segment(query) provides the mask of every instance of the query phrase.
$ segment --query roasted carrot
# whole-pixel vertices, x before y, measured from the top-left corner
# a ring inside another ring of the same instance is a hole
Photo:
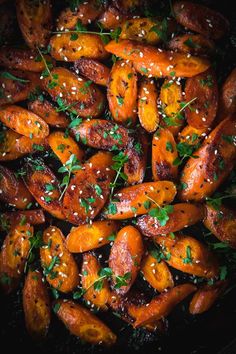
[[[89,219],[91,220],[95,218],[102,209],[108,198],[110,190],[110,184],[114,176],[115,171],[111,167],[113,163],[112,154],[108,152],[98,152],[87,161],[81,170],[77,171],[75,176],[72,178],[63,198],[63,204],[64,212],[69,221],[75,224],[81,225],[79,224],[87,223]]]
[[[12,129],[18,133],[28,137],[43,138],[49,135],[49,127],[42,118],[27,110],[19,106],[12,105],[10,106],[5,106],[0,108],[0,121],[8,127]]]
[[[138,327],[146,325],[158,320],[168,315],[178,303],[182,301],[189,295],[196,290],[195,286],[191,284],[183,284],[175,287],[153,298],[150,303],[143,305],[138,308],[137,315],[138,315],[135,319],[134,327]],[[132,305],[131,308],[132,310]]]
[[[72,291],[79,283],[79,271],[76,263],[74,259],[72,254],[68,251],[65,245],[65,238],[59,228],[51,226],[44,231],[43,235],[43,239],[44,245],[40,249],[40,253],[41,263],[44,270],[44,273],[49,284],[60,291],[66,293]]]
[[[210,252],[206,246],[195,238],[190,236],[186,235],[175,234],[175,238],[170,235],[162,236],[155,236],[154,239],[162,248],[167,263],[173,267],[186,273],[192,274],[200,277],[209,278],[217,277],[219,270],[218,262],[213,253]]]
[[[160,226],[160,221],[156,218],[149,215],[144,215],[138,218],[137,223],[138,227],[144,235],[150,237],[154,237],[160,234],[167,234],[171,232],[175,232],[192,225],[202,220],[204,216],[204,209],[201,204],[197,205],[187,203],[180,203],[173,205],[173,211],[168,214],[169,218],[164,226]]]
[[[164,291],[165,290],[174,286],[174,281],[171,273],[166,263],[163,261],[158,262],[158,260],[149,253],[143,260],[141,266],[141,272],[142,272],[145,279],[152,287],[160,292]]]
[[[148,182],[133,186],[121,189],[114,196],[113,200],[108,206],[107,214],[107,218],[112,219],[121,219],[131,218],[138,215],[145,214],[149,211],[151,207],[154,207],[156,202],[160,206],[164,204],[170,204],[174,198],[176,193],[176,189],[175,185],[171,182],[167,181],[159,181],[157,182]]]
[[[52,25],[52,17],[51,0],[40,1],[38,2],[33,2],[29,0],[16,0],[16,9],[18,21],[22,34],[27,44],[30,48],[45,47],[48,43],[49,38]]]
[[[73,138],[69,136],[65,136],[64,132],[58,131],[54,131],[56,132],[51,133],[48,138],[49,145],[54,153],[58,157],[62,164],[65,164],[69,159],[72,154],[80,161],[82,160],[84,156],[84,152],[80,147],[74,140]]]
[[[163,180],[176,180],[178,173],[178,166],[174,164],[174,163],[178,156],[177,148],[176,147],[176,143],[172,133],[167,129],[160,129],[153,135],[152,146],[152,172],[154,181]]]
[[[56,310],[57,315],[62,321],[66,326],[72,334],[78,337],[82,340],[91,344],[101,344],[105,346],[109,346],[113,345],[116,341],[116,336],[106,325],[87,309],[76,303],[72,301],[57,300],[54,306]]]
[[[10,293],[18,286],[19,282],[24,270],[25,263],[27,259],[30,248],[30,237],[33,237],[33,228],[28,224],[23,225],[18,225],[10,231],[4,240],[2,248],[0,254],[0,284],[3,289],[5,293]]]
[[[50,309],[50,301],[49,296],[46,285],[43,281],[42,273],[38,270],[32,271],[30,270],[27,275],[25,281],[23,291],[23,305],[26,327],[28,331],[32,337],[37,339],[41,339],[46,336],[50,323],[50,316],[51,318]]]
[[[159,121],[159,114],[157,106],[157,102],[158,96],[156,86],[153,79],[146,79],[141,81],[139,88],[138,95],[138,115],[140,123],[145,130],[150,133],[154,132],[157,129]]]
[[[80,253],[99,248],[106,244],[110,243],[113,238],[118,230],[118,224],[114,221],[108,221],[105,220],[101,221],[95,221],[91,224],[87,224],[72,228],[66,239],[66,245],[69,251],[73,253]]]
[[[115,121],[123,124],[132,123],[134,124],[137,116],[137,76],[135,71],[131,62],[121,61],[116,62],[113,66],[110,75],[108,86],[108,91],[107,96],[108,100],[109,108]]]
[[[222,293],[225,289],[227,282],[223,281],[219,281],[212,285],[205,285],[200,288],[194,295],[191,301],[189,308],[189,312],[193,315],[200,314],[209,310],[217,300]]]
[[[170,72],[174,71],[176,77],[191,77],[205,71],[209,68],[210,64],[207,59],[199,58],[193,56],[189,57],[185,54],[179,53],[174,53],[167,51],[158,51],[157,48],[138,43],[134,41],[126,40],[121,40],[118,42],[112,41],[107,44],[105,48],[107,51],[120,57],[123,59],[133,61],[134,67],[138,72],[146,76],[164,77],[170,75]]]
[[[35,101],[30,101],[28,105],[28,109],[36,114],[42,118],[48,125],[53,126],[60,128],[66,128],[69,124],[69,120],[65,113],[63,112],[57,111],[57,110],[49,101],[44,98],[42,102],[40,99],[33,100]]]
[[[204,225],[221,241],[230,245],[231,247],[236,248],[236,212],[234,209],[223,206],[219,206],[216,210],[212,205],[206,204],[206,215],[204,221]]]
[[[96,60],[89,58],[88,58],[83,57],[76,61],[75,60],[74,67],[75,71],[84,76],[98,85],[107,86],[109,78],[110,73],[110,69],[108,67]]]
[[[199,158],[190,158],[187,162],[182,172],[181,182],[186,187],[180,191],[180,196],[181,200],[185,201],[189,200],[200,201],[214,193],[214,192],[231,172],[236,160],[236,147],[233,141],[236,134],[236,124],[234,119],[225,119],[214,129],[204,141],[200,148],[193,154]]]
[[[81,281],[82,287],[84,291],[84,295],[83,296],[85,300],[99,308],[103,310],[107,310],[107,305],[109,301],[110,296],[111,296],[109,287],[107,279],[102,279],[101,288],[96,288],[96,283],[101,277],[100,272],[102,268],[98,261],[96,257],[90,253],[83,254],[82,273]]]
[[[59,182],[54,174],[49,167],[44,164],[40,159],[35,161],[29,161],[26,165],[25,169],[26,173],[24,176],[24,180],[27,187],[30,192],[42,208],[54,216],[60,219],[65,219],[65,217],[62,208],[62,204],[60,200],[61,191],[60,189]],[[39,168],[36,166],[40,166]]]
[[[0,200],[13,206],[17,208],[18,209],[25,209],[30,202],[32,202],[32,197],[30,193],[28,191],[23,182],[20,178],[16,178],[16,177],[12,171],[6,167],[0,166]]]
[[[112,270],[113,274],[112,279],[113,288],[114,287],[118,293],[125,294],[130,288],[134,282],[138,274],[140,267],[141,260],[144,250],[141,234],[139,232],[135,227],[131,226],[126,226],[119,231],[110,252],[109,261],[109,266]],[[120,279],[123,278],[122,284],[120,284]]]

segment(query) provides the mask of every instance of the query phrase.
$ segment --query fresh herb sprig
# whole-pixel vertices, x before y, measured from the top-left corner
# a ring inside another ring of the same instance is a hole
[[[82,24],[79,20],[76,25],[74,30],[68,30],[52,32],[52,33],[57,34],[66,34],[70,33],[71,35],[70,40],[74,41],[78,39],[78,34],[84,33],[85,34],[95,34],[101,36],[102,41],[106,44],[109,42],[108,36],[117,42],[121,33],[121,27],[117,27],[117,28],[110,32],[103,32],[103,29],[101,25],[99,25],[100,29],[100,31],[94,31],[86,30],[88,29],[84,26]]]
[[[108,279],[113,276],[113,273],[111,268],[107,267],[103,268],[101,268],[101,269],[98,273],[98,278],[93,282],[85,289],[81,288],[75,292],[74,291],[73,297],[75,300],[81,298],[89,289],[94,288],[95,291],[101,291],[103,287],[104,281],[106,279]],[[121,276],[115,276],[115,284],[113,288],[118,289],[123,286],[127,286],[128,285],[127,281],[131,279],[131,274],[132,273],[128,272]]]
[[[116,189],[118,179],[120,178],[124,180],[125,182],[127,179],[127,177],[123,171],[122,173],[122,167],[123,169],[124,165],[128,160],[128,156],[123,153],[124,152],[118,152],[120,153],[112,158],[112,159],[114,162],[113,166],[112,164],[112,169],[116,171],[116,175],[113,182],[110,184],[111,190],[110,194],[110,198],[111,200],[114,192],[115,187]]]
[[[151,201],[158,207],[154,208],[153,208],[147,213],[151,216],[155,218],[159,221],[160,225],[161,226],[165,226],[167,222],[169,219],[169,213],[170,215],[173,211],[174,210],[172,205],[167,205],[163,207],[160,206],[155,200],[148,196],[146,197]]]
[[[63,189],[59,198],[59,200],[61,200],[67,189],[69,185],[72,173],[81,169],[82,168],[80,163],[76,156],[73,153],[63,166],[58,169],[58,172],[61,173],[66,173],[66,174],[63,178],[61,185],[60,185]]]
[[[9,79],[15,81],[17,81],[21,83],[26,83],[30,82],[30,80],[24,79],[17,77],[9,72],[5,71],[3,71],[0,75],[3,78]]]
[[[198,148],[198,144],[196,145],[192,145],[185,142],[181,142],[176,145],[176,146],[179,156],[173,161],[173,165],[175,166],[179,166],[185,159],[190,157],[194,158],[198,158],[198,156],[194,155],[194,153],[197,149]]]
[[[34,250],[38,249],[39,248],[43,245],[42,234],[42,233],[43,232],[39,231],[34,235],[32,235],[29,239],[30,244],[30,248],[28,252],[27,259],[24,268],[24,273],[26,273],[29,264],[30,264],[34,261],[35,257]],[[24,224],[24,220],[22,218],[21,222],[22,226]]]

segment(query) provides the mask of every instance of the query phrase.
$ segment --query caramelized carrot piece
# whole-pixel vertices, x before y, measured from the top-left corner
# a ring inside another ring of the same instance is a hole
[[[219,100],[219,110],[217,114],[217,121],[218,123],[224,119],[228,116],[233,114],[236,113],[236,93],[235,95],[236,89],[236,69],[235,67],[226,79],[221,88]]]
[[[146,79],[141,81],[141,83],[139,87],[138,96],[138,115],[140,123],[145,130],[150,133],[154,132],[157,129],[159,121],[159,114],[157,106],[157,102],[158,96],[156,86],[153,79]]]
[[[65,219],[65,217],[62,208],[62,204],[59,199],[61,194],[59,182],[53,172],[40,160],[30,161],[26,164],[26,173],[24,177],[24,181],[28,189],[33,196],[42,208],[48,212],[55,217],[61,219]],[[37,167],[40,166],[40,168]]]
[[[194,145],[195,146],[201,142],[207,134],[209,130],[209,128],[197,129],[187,124],[179,134],[178,137],[179,142],[186,143],[190,145]]]
[[[60,291],[66,293],[71,291],[78,285],[79,281],[79,271],[76,263],[74,259],[72,254],[68,251],[65,245],[65,238],[59,228],[51,226],[44,231],[43,235],[43,239],[44,245],[40,249],[40,257],[42,266],[44,270],[44,273],[49,284]]]
[[[218,104],[218,90],[216,76],[212,69],[207,71],[196,76],[192,78],[188,78],[186,82],[185,89],[185,96],[187,103],[195,99],[195,101],[191,103],[191,107],[188,106],[185,111],[185,114],[188,124],[198,129],[203,129],[207,128],[211,126],[215,118],[217,112]]]
[[[94,284],[99,280],[100,276],[101,267],[96,257],[90,253],[85,253],[83,256],[82,270],[82,274],[81,281],[82,287],[85,292],[83,296],[85,300],[90,302],[90,303],[103,310],[107,310],[107,306],[110,296],[110,291],[107,280],[103,278],[102,284],[102,288],[96,289]]]
[[[171,235],[161,236],[155,236],[154,239],[162,248],[163,252],[166,257],[166,262],[173,267],[183,272],[195,275],[201,277],[208,278],[217,277],[219,270],[218,262],[214,255],[211,253],[205,245],[196,239],[190,236],[185,235],[175,234],[174,239]]]
[[[21,135],[17,133],[12,130],[5,130],[7,131],[2,131],[1,135],[0,148],[0,161],[7,161],[14,160],[24,155],[17,149],[16,150],[16,145],[17,141]]]
[[[45,47],[48,43],[52,26],[52,17],[51,0],[48,0],[33,2],[30,0],[16,0],[16,8],[18,23],[25,41],[30,48]]]
[[[169,220],[167,220],[165,225],[161,226],[157,218],[153,217],[149,215],[144,215],[138,218],[137,222],[137,226],[144,235],[150,237],[154,237],[161,234],[167,234],[171,232],[175,232],[181,230],[186,227],[193,225],[200,221],[204,218],[204,208],[200,205],[196,205],[188,203],[179,203],[174,205],[173,206],[173,212],[169,213]]]
[[[148,138],[146,134],[141,130],[138,131],[139,136],[137,140],[131,144],[129,146],[124,152],[127,157],[128,157],[128,161],[124,164],[124,172],[127,178],[127,184],[131,185],[138,184],[143,182],[145,176],[147,159],[148,145]]]
[[[71,180],[70,184],[65,193],[63,203],[64,212],[69,221],[75,224],[81,225],[79,224],[87,223],[89,219],[91,220],[95,218],[102,209],[108,198],[110,190],[110,184],[114,176],[114,171],[111,167],[113,163],[112,154],[108,152],[98,152],[87,161],[81,170],[77,171],[75,176]]]
[[[149,198],[153,199],[158,205],[168,204],[171,203],[174,198],[176,193],[176,189],[175,185],[171,182],[167,181],[160,181],[156,182],[148,182],[133,186],[121,189],[114,196],[114,200],[108,205],[107,218],[112,219],[121,219],[131,218],[138,215],[145,214],[151,209],[149,208],[155,207],[155,205]],[[148,202],[148,208],[146,204],[147,204]]]
[[[84,156],[84,152],[74,140],[73,138],[69,136],[65,136],[64,132],[58,131],[54,131],[56,132],[51,133],[48,138],[49,145],[54,153],[58,157],[62,164],[65,164],[73,153],[78,160],[82,160]]]
[[[0,74],[0,88],[1,86],[0,93],[1,93],[0,100],[0,107],[7,104],[11,104],[26,100],[31,95],[29,94],[38,88],[40,83],[39,76],[37,73],[30,72],[26,72],[15,70],[9,70],[6,72],[20,80],[21,81],[8,78],[10,77],[5,75],[3,70]]]
[[[22,222],[32,225],[44,224],[45,222],[45,217],[44,213],[42,209],[38,209],[34,210],[30,210],[18,211],[2,213],[1,216],[1,220],[4,220],[4,223],[7,224],[9,229],[14,227]],[[2,228],[2,225],[0,225],[0,228]]]
[[[0,107],[0,121],[8,127],[12,129],[18,133],[23,135],[29,137],[43,138],[49,135],[49,128],[47,124],[40,117],[29,111],[19,106],[12,105],[10,106]]]
[[[65,113],[57,111],[55,107],[48,101],[45,98],[42,102],[40,99],[36,99],[36,100],[29,102],[28,107],[29,110],[33,112],[37,115],[41,117],[48,125],[53,126],[60,128],[66,128],[69,124],[69,120]]]
[[[109,108],[115,121],[120,123],[125,124],[129,122],[135,123],[137,115],[137,76],[135,71],[131,62],[121,61],[116,62],[113,66],[111,71],[109,80],[107,97],[108,99]]]
[[[160,129],[153,135],[152,146],[152,172],[154,181],[161,180],[176,180],[178,175],[178,167],[174,163],[178,156],[177,148],[176,147],[176,143],[172,133],[167,129]]]
[[[72,228],[66,239],[66,245],[69,251],[73,253],[80,253],[99,248],[111,242],[111,238],[118,230],[118,224],[114,221],[108,221],[104,220],[102,221],[95,221],[91,224],[87,224]]]
[[[174,285],[174,283],[172,275],[166,263],[163,261],[158,262],[158,260],[149,253],[143,260],[141,266],[141,272],[142,272],[145,279],[152,287],[160,292],[161,292],[168,288],[172,288]]]
[[[41,339],[46,336],[50,323],[51,314],[50,313],[50,302],[49,295],[47,291],[46,285],[43,281],[42,273],[38,270],[32,271],[30,270],[27,275],[25,281],[23,291],[23,305],[26,327],[31,336],[37,339]]]
[[[204,220],[204,225],[221,241],[230,245],[231,247],[236,248],[236,212],[234,209],[223,206],[218,207],[216,210],[213,206],[206,204],[205,209],[206,207],[206,216]]]
[[[99,319],[87,309],[76,303],[72,301],[57,300],[54,309],[56,305],[58,309],[56,313],[59,318],[66,326],[72,334],[78,337],[82,340],[91,344],[101,344],[105,346],[109,346],[113,345],[116,341],[116,335]]]
[[[26,188],[22,180],[21,179],[17,179],[12,171],[6,167],[0,166],[0,200],[13,206],[17,208],[18,209],[25,209],[30,202],[32,201],[32,197],[31,195]]]
[[[154,45],[160,42],[162,40],[158,34],[158,30],[160,32],[163,30],[161,22],[155,19],[147,18],[132,18],[125,21],[121,24],[121,33],[118,39],[125,39],[132,40],[149,44]],[[167,19],[167,26],[166,30],[169,34],[169,32],[174,32],[174,21],[170,19]],[[153,27],[155,30],[154,32]]]
[[[168,43],[168,48],[174,51],[185,53],[189,53],[192,55],[209,55],[213,53],[215,49],[215,46],[213,41],[199,34],[190,34],[186,34],[178,35],[171,39]]]
[[[141,234],[139,232],[135,227],[131,226],[126,226],[119,231],[110,252],[109,261],[109,266],[112,270],[113,274],[112,279],[113,288],[114,287],[118,293],[125,294],[130,288],[134,282],[138,274],[140,267],[141,260],[144,250]],[[125,284],[121,286],[119,284],[119,278],[124,277],[125,281]]]
[[[82,57],[74,63],[74,68],[79,71],[79,73],[95,83],[99,85],[106,86],[107,86],[109,78],[110,73],[110,69],[106,66],[98,61],[93,59]]]
[[[137,307],[137,316],[135,319],[134,327],[144,326],[160,319],[167,316],[174,308],[177,304],[185,299],[189,295],[197,289],[194,285],[186,283],[187,284],[182,284],[170,289],[166,292],[164,292],[157,296],[152,299],[150,303]],[[132,309],[133,310],[132,306],[129,307]]]
[[[163,111],[162,115],[161,126],[167,128],[171,132],[172,132],[174,136],[180,131],[184,123],[184,119],[182,119],[179,113],[181,106],[180,104],[182,100],[182,92],[181,85],[179,85],[171,79],[166,79],[161,87],[160,96],[160,103],[162,107]]]
[[[209,310],[217,300],[222,293],[225,289],[227,282],[223,281],[219,281],[212,285],[205,285],[198,290],[194,295],[189,306],[189,312],[193,315],[200,314]]]
[[[79,4],[77,8],[73,11],[69,7],[65,9],[61,12],[59,17],[58,19],[57,26],[59,30],[70,29],[74,29],[78,21],[82,21],[80,22],[84,25],[90,24],[92,20],[93,21],[101,14],[104,9],[103,3],[99,3],[95,0],[89,0],[91,1],[82,2]]]
[[[174,15],[177,21],[183,26],[193,31],[214,39],[220,39],[228,31],[229,27],[229,22],[222,14],[207,7],[202,5],[186,1],[176,1],[173,6]]]
[[[72,133],[74,134],[77,141],[80,140],[89,146],[94,148],[106,150],[112,150],[116,145],[119,149],[123,149],[127,147],[130,141],[129,132],[126,128],[118,125],[106,120],[100,119],[92,119],[83,121],[80,125],[75,127],[71,129]]]
[[[127,15],[121,12],[121,7],[117,8],[111,5],[101,14],[101,15],[98,20],[105,29],[114,29],[120,26],[123,22],[123,21],[127,19],[128,17]]]
[[[103,93],[92,83],[78,76],[71,71],[62,67],[58,67],[51,70],[52,77],[50,76],[42,80],[42,84],[44,88],[50,95],[55,102],[60,94],[64,102],[76,112],[79,116],[83,118],[91,116],[94,117],[99,116],[103,111],[105,102]]]
[[[20,70],[41,73],[45,68],[43,61],[39,59],[39,56],[37,51],[26,48],[21,48],[5,46],[3,51],[1,49],[0,56],[0,62],[1,66],[11,69],[15,69]],[[52,58],[48,55],[43,56],[48,63],[53,63]]]
[[[199,58],[194,56],[188,57],[184,54],[180,53],[174,53],[166,51],[158,51],[158,48],[157,48],[128,40],[121,40],[117,42],[113,40],[106,45],[105,49],[109,52],[124,59],[133,61],[134,68],[140,73],[147,76],[151,75],[155,77],[169,76],[172,69],[175,71],[175,77],[191,77],[205,71],[209,68],[210,64],[207,59]]]
[[[95,34],[81,33],[76,34],[76,38],[71,41],[71,34],[66,32],[58,36],[57,34],[51,37],[50,42],[51,49],[50,53],[52,57],[59,61],[66,61],[72,62],[77,60],[82,57],[86,57],[99,60],[105,59],[109,54],[105,51],[104,44],[100,35]]]
[[[199,158],[190,158],[187,162],[182,172],[181,182],[186,187],[180,191],[179,196],[182,201],[186,201],[190,200],[199,201],[203,200],[211,195],[221,184],[230,173],[232,171],[236,157],[236,147],[231,139],[236,135],[236,124],[234,118],[230,119],[226,119],[219,124],[209,135],[204,141],[200,148],[194,153]]]
[[[17,159],[25,155],[25,154],[32,153],[39,150],[43,151],[48,144],[46,138],[30,138],[19,134],[14,131],[9,129],[2,132],[2,140],[0,143],[0,161],[9,161]]]
[[[24,270],[25,263],[27,259],[30,248],[30,243],[29,238],[33,236],[33,228],[28,224],[23,225],[18,225],[9,232],[4,241],[0,254],[0,285],[3,289],[5,293],[10,293],[18,286],[19,282]]]

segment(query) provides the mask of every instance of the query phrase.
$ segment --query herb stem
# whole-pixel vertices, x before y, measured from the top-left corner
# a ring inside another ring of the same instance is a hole
[[[40,49],[37,47],[37,49],[41,57],[44,64],[45,68],[49,75],[52,81],[53,81],[53,78],[51,72],[45,59]]]
[[[193,102],[198,98],[196,97],[193,98],[193,99],[185,103],[181,109],[173,116],[173,119],[177,118],[179,114]]]
[[[113,180],[110,194],[110,200],[111,200],[114,193],[115,186],[120,174],[121,170],[123,166],[124,165],[120,166],[115,177],[114,182]]]
[[[79,33],[92,34],[96,34],[101,36],[106,35],[112,36],[111,35],[111,33],[109,32],[99,32],[83,30],[84,31],[80,30],[69,30],[67,31],[63,31],[51,32],[54,34],[59,34],[74,33]]]
[[[151,201],[160,209],[161,209],[160,205],[153,199],[147,195],[147,198]]]

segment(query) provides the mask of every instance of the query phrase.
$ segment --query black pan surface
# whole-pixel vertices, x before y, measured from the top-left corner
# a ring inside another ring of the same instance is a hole
[[[107,350],[99,347],[93,347],[83,344],[76,338],[70,335],[62,323],[53,317],[47,340],[42,343],[34,343],[27,334],[24,323],[24,318],[21,300],[21,289],[8,297],[0,298],[0,335],[1,353],[24,352],[22,353],[42,354],[46,353],[55,354],[82,354],[111,353],[115,354],[128,353],[157,353],[170,354],[174,353],[185,354],[213,354],[217,353],[228,354],[236,354],[236,287],[226,295],[207,313],[196,317],[188,316],[188,306],[182,305],[178,306],[169,318],[169,322],[167,334],[163,335],[156,334],[149,334],[142,329],[134,330],[127,326],[118,318],[108,313],[103,316],[104,320],[114,331],[118,336],[118,343],[112,348]],[[232,68],[236,66],[236,11],[235,2],[210,0],[198,1],[211,7],[218,10],[228,18],[231,24],[231,30],[230,35],[219,44],[220,66],[217,71],[220,72],[219,81],[222,82]]]

